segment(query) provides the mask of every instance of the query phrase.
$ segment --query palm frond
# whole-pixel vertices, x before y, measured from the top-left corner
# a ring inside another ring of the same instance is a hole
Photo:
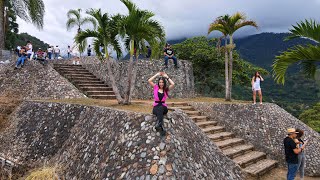
[[[234,29],[237,30],[245,26],[252,26],[256,28],[258,28],[258,26],[256,22],[254,21],[242,21],[244,22],[240,22],[236,24]]]
[[[76,26],[77,24],[77,20],[74,18],[69,18],[67,21],[66,25],[67,29],[68,30],[69,30]]]
[[[211,24],[210,25],[208,30],[208,34],[209,34],[214,31],[219,31],[225,36],[227,36],[227,31],[222,24],[213,23]]]
[[[91,17],[86,17],[81,20],[80,25],[88,24],[92,24],[95,30],[97,26],[97,20],[96,22],[95,18]]]
[[[81,18],[81,13],[80,15],[81,9],[70,9],[67,13],[67,17],[70,18],[74,18],[72,17],[73,15],[76,19],[80,20]]]
[[[86,30],[81,32],[76,35],[75,40],[77,43],[81,43],[84,40],[91,37],[92,38],[100,38],[100,36],[97,32],[93,30],[88,30],[88,29]]]
[[[14,0],[16,1],[12,3],[13,9],[18,17],[28,22],[32,22],[36,27],[40,29],[43,27],[44,23],[43,19],[45,12],[45,6],[43,1],[41,0]]]
[[[320,24],[314,20],[310,19],[312,20],[305,20],[304,22],[302,21],[296,25],[294,26],[293,24],[293,29],[290,29],[291,35],[286,38],[286,40],[288,40],[296,38],[301,38],[301,37],[310,39],[315,41],[318,43],[320,43]]]
[[[316,67],[316,63],[320,61],[320,46],[315,46],[311,45],[305,46],[298,45],[293,48],[289,49],[289,50],[282,53],[281,55],[277,56],[272,66],[273,70],[273,75],[277,83],[281,83],[284,84],[285,80],[285,75],[288,68],[290,66],[296,63],[301,62],[304,66],[304,70],[311,70],[306,74],[313,75],[314,75],[314,66],[310,66],[310,63],[314,63]]]
[[[315,61],[305,60],[307,61],[303,61],[299,64],[301,64],[302,68],[301,67],[303,74],[304,74],[308,77],[310,78],[314,78],[317,70],[317,65]]]

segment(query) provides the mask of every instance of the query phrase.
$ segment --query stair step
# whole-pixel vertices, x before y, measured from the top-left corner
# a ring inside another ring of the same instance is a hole
[[[227,148],[229,149],[222,150],[225,155],[232,159],[240,155],[244,154],[249,151],[251,151],[255,148],[253,146],[248,144],[243,144],[245,145],[240,145],[233,147]]]
[[[80,66],[78,67],[57,67],[53,68],[59,71],[78,71],[78,70],[82,71],[86,70],[86,69]]]
[[[204,133],[215,133],[220,132],[225,130],[225,127],[221,126],[213,126],[209,127],[205,127],[207,128],[202,129]]]
[[[79,89],[83,90],[84,91],[112,91],[114,90],[110,87],[80,87]]]
[[[167,104],[171,107],[173,107],[180,106],[178,107],[183,106],[188,106],[190,105],[186,102],[171,102]]]
[[[177,106],[175,107],[171,107],[167,109],[174,110],[178,109],[185,110],[193,110],[193,107],[191,106]]]
[[[85,93],[89,96],[96,95],[114,95],[114,92],[112,91],[88,91]]]
[[[234,134],[230,132],[219,132],[221,133],[209,134],[208,136],[212,141],[216,141],[225,139],[229,139],[229,138],[233,137]]]
[[[201,121],[207,121],[208,117],[206,116],[191,116],[190,118],[194,121],[196,122]]]
[[[260,176],[269,171],[277,166],[277,161],[269,159],[265,159],[260,161],[259,161],[256,163],[249,166],[244,169],[243,170],[249,174],[255,176]]]
[[[81,70],[82,71],[58,71],[62,73],[61,74],[67,75],[71,74],[82,75],[92,75],[92,73]]]
[[[221,149],[223,149],[237,145],[245,143],[244,142],[244,140],[239,138],[231,138],[233,139],[228,139],[220,141],[215,142],[216,145]]]
[[[77,82],[77,86],[82,87],[109,87],[107,85],[99,83],[80,83],[82,84],[78,83]]]
[[[237,157],[232,160],[237,163],[237,164],[243,168],[244,168],[251,164],[256,163],[256,162],[266,158],[266,154],[262,152],[256,151],[252,151],[248,153]]]
[[[205,121],[203,122],[197,122],[196,125],[198,125],[198,126],[203,128],[208,126],[211,125],[215,125],[213,126],[217,125],[217,122],[215,121]]]
[[[199,116],[200,114],[200,112],[198,111],[192,111],[184,110],[184,112],[188,115],[195,115]]]
[[[88,95],[88,97],[96,99],[116,99],[116,96],[114,95]]]
[[[104,84],[104,82],[99,80],[71,80],[75,83],[80,84]]]
[[[64,74],[64,76],[67,76],[71,78],[78,77],[95,78],[97,77],[91,74]]]
[[[91,81],[89,80],[97,81],[101,80],[95,77],[72,77],[73,82],[75,80],[84,80]]]

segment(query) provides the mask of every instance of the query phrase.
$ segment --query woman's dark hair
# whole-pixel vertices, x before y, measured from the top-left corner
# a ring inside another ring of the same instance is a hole
[[[159,77],[158,82],[158,86],[160,89],[160,84],[159,86],[160,80],[163,80],[164,84],[163,89],[165,94],[169,97],[168,91],[170,90],[168,89],[166,79],[163,77]]]
[[[298,131],[297,138],[301,138],[304,134],[304,131],[300,129],[297,128],[296,131],[297,133]]]
[[[257,73],[258,73],[260,72],[256,71],[254,75],[254,81],[255,83],[257,76],[258,78]]]

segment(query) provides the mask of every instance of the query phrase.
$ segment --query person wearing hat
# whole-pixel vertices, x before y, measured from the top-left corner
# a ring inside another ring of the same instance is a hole
[[[296,145],[295,141],[294,140],[297,136],[298,132],[295,131],[297,130],[293,128],[289,128],[287,131],[288,136],[284,139],[283,143],[284,143],[285,154],[285,158],[287,163],[288,170],[287,175],[287,180],[294,180],[295,177],[298,169],[298,154],[302,152],[305,147],[305,144],[300,147]]]

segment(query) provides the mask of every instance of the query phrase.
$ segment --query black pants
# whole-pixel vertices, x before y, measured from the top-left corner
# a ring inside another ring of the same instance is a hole
[[[167,107],[159,104],[160,105],[158,105],[154,107],[153,108],[153,114],[157,116],[157,125],[158,123],[161,127],[163,125],[163,121],[164,115],[168,113],[168,111]]]

